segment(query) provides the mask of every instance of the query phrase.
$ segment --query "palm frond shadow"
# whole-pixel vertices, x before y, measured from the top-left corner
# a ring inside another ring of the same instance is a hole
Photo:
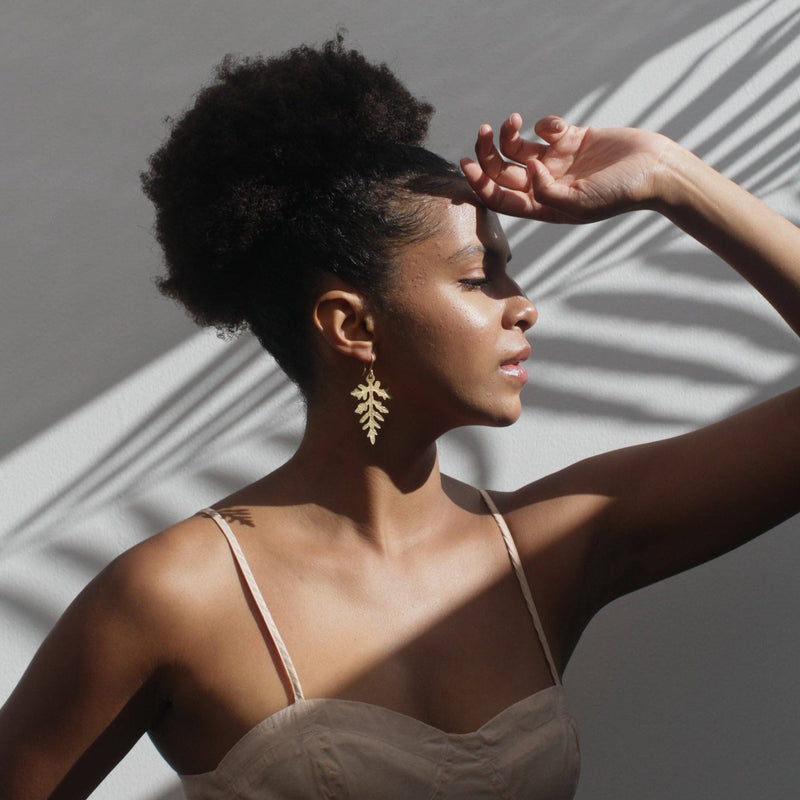
[[[259,362],[267,363],[262,352],[247,338],[231,343],[203,369],[178,385],[148,414],[88,468],[78,474],[49,501],[49,511],[79,507],[86,513],[101,503],[128,493],[152,479],[154,470],[161,474],[180,469],[186,465],[210,443],[246,437],[256,429],[260,438],[268,438],[272,427],[263,412],[268,405],[273,413],[281,407],[297,404],[297,394],[275,367],[262,367],[239,393],[211,420],[204,420],[202,411],[226,389],[227,384]],[[28,539],[50,521],[50,515],[44,515],[42,509],[36,509],[16,526],[15,532],[6,535],[8,544],[19,538]]]
[[[693,147],[701,156],[724,145],[730,149],[715,161],[715,166],[724,171],[743,157],[762,152],[746,166],[726,173],[733,179],[754,191],[774,183],[780,173],[769,173],[751,184],[751,179],[767,166],[791,163],[794,170],[784,171],[782,182],[770,186],[772,191],[792,183],[797,166],[786,152],[797,146],[799,123],[794,105],[778,114],[764,115],[761,110],[784,91],[796,88],[800,64],[796,64],[771,82],[768,89],[754,98],[733,116],[722,121]],[[757,72],[761,71],[792,47],[800,32],[800,12],[790,12],[761,35],[752,46],[695,97],[680,107],[660,129],[677,141],[685,141],[690,133],[706,121],[710,111],[722,107],[732,94]],[[616,220],[596,226],[590,234],[584,229],[574,237],[577,241],[558,263],[572,264],[600,240],[605,240],[605,248],[593,257],[594,263],[616,252],[620,237],[616,232],[621,227],[626,228],[626,238],[649,227],[655,228],[653,236],[639,244],[639,252],[654,248],[664,234],[663,228],[653,224],[653,218],[649,216],[640,222],[637,230],[628,232],[624,220]],[[647,127],[651,119],[678,91],[701,62],[712,57],[717,46],[713,46],[698,56],[685,72],[654,97],[651,104],[630,121],[632,125]],[[788,122],[795,126],[781,138],[765,148],[759,146]],[[736,143],[739,130],[754,120],[764,120],[744,141]],[[603,103],[599,98],[576,122],[586,124]],[[740,29],[754,22],[774,1],[770,0],[739,25]],[[542,226],[529,226],[529,230],[541,239]],[[537,282],[549,277],[547,272],[537,274]],[[550,241],[559,236],[556,229],[551,231]],[[555,265],[550,271],[560,271],[559,265]],[[611,90],[603,96],[608,100]]]
[[[184,800],[185,796],[182,790],[178,785],[176,787],[160,792],[156,795],[152,796],[149,800]]]
[[[569,339],[557,337],[538,337],[535,357],[537,363],[551,363],[563,366],[587,366],[610,373],[629,375],[669,375],[686,378],[699,383],[737,385],[741,382],[741,374],[718,364],[654,354],[648,350],[620,346],[613,349],[588,340]]]
[[[20,618],[22,624],[25,629],[36,631],[39,636],[43,637],[52,627],[60,614],[61,610],[55,602],[33,593],[0,586],[0,607],[4,608],[3,616],[10,614]]]
[[[749,51],[716,81],[711,84],[692,102],[684,105],[684,110],[672,117],[663,132],[680,141],[709,110],[718,106],[714,104],[720,96],[727,97],[754,73],[756,69],[762,68],[793,43],[796,33],[794,20],[798,17],[797,12],[790,12],[756,38]],[[694,59],[688,61],[684,69],[637,115],[632,118],[630,124],[635,127],[647,127],[649,121],[665,103],[679,96],[686,84],[703,65],[712,61],[724,42],[760,20],[768,9],[776,4],[776,0],[769,0],[756,9],[733,29],[724,40],[698,54]],[[706,148],[697,147],[704,153]]]
[[[69,543],[57,541],[47,547],[47,556],[53,558],[62,568],[69,567],[89,578],[98,573],[107,563],[107,558],[102,554],[97,552],[97,548],[74,542]]]
[[[559,296],[567,292],[577,283],[601,276],[614,268],[679,239],[680,234],[668,227],[663,220],[647,212],[639,212],[631,215],[575,228],[556,226],[529,225],[527,234],[519,233],[515,240],[515,260],[525,265],[519,278],[522,287],[534,296],[541,298]]]
[[[781,393],[786,392],[800,385],[800,362],[794,368],[774,379],[765,383],[752,392],[745,401],[738,404],[731,410],[731,414],[737,413],[746,409],[754,404],[765,401]]]
[[[511,233],[517,261],[525,265],[517,280],[535,301],[560,300],[567,312],[583,314],[582,319],[609,325],[638,326],[656,323],[743,338],[763,351],[765,356],[798,356],[797,340],[778,317],[769,318],[731,304],[725,292],[715,293],[714,285],[733,287],[742,280],[708,253],[679,250],[682,235],[653,215],[647,213],[573,229],[515,222]],[[716,152],[715,165],[754,192],[778,192],[794,185],[800,170],[795,158],[800,149],[800,123],[794,103],[778,112],[763,114],[763,109],[788,91],[798,94],[799,62],[769,72],[769,66],[792,50],[800,33],[800,10],[790,10],[752,38],[753,44],[671,115],[660,129],[680,142],[701,128],[706,132],[693,147],[698,153]],[[676,375],[712,389],[738,385],[752,391],[752,377],[722,368],[712,355],[633,353],[628,347],[615,344],[588,346],[580,336],[547,334],[544,320],[538,335],[541,347],[534,347],[534,359],[583,367],[615,373]],[[622,420],[665,421],[663,415],[605,395],[601,403],[589,388],[565,391],[537,388],[526,405],[569,413],[610,415]],[[632,263],[641,263],[651,276],[670,281],[681,280],[683,293],[604,288],[602,280]],[[645,128],[668,102],[675,103],[682,86],[702,63],[715,59],[717,44],[698,54],[631,122]],[[709,128],[709,110],[722,108],[730,96],[757,73],[767,74],[766,89]],[[773,5],[772,0],[756,9],[736,27],[737,33],[759,22],[763,11]],[[589,118],[621,87],[607,87],[583,114]],[[702,299],[688,295],[693,291],[702,291]]]
[[[654,252],[643,255],[643,260],[648,266],[666,275],[685,275],[706,280],[711,284],[734,286],[741,283],[740,277],[725,264],[712,254],[707,252],[695,253],[672,253]]]
[[[684,139],[704,118],[703,112],[716,107],[715,101],[729,96],[755,74],[765,68],[788,48],[795,46],[800,29],[799,12],[793,12],[762,35],[759,41],[715,81],[710,84],[670,120],[664,131],[668,135],[679,140]],[[734,133],[757,118],[769,100],[795,84],[800,68],[796,65],[787,72],[780,75],[771,84],[768,94],[755,97],[748,103],[739,107],[738,111],[724,122],[726,129]],[[718,146],[721,131],[715,130],[694,146],[702,154]],[[770,116],[760,127],[760,132],[766,134],[775,124]],[[719,163],[722,169],[731,162],[729,157]]]
[[[299,409],[298,395],[275,368],[257,368],[262,355],[251,340],[230,343],[222,353],[188,379],[175,384],[155,408],[53,496],[30,511],[5,541],[22,546],[77,509],[83,512],[123,501],[138,530],[151,531],[173,518],[171,502],[155,489],[142,501],[142,486],[154,486],[160,476],[183,471],[223,493],[250,475],[207,463],[203,455],[212,444],[217,451],[243,446],[281,454],[296,446],[300,430],[293,421],[287,429],[288,412]],[[512,221],[510,228],[521,285],[537,301],[560,301],[568,311],[609,325],[653,323],[693,327],[730,336],[745,336],[767,356],[795,355],[796,347],[779,320],[774,323],[715,299],[714,285],[728,286],[739,280],[724,268],[711,267],[708,254],[689,255],[672,247],[682,236],[653,215],[644,213],[591,226],[569,228]],[[710,388],[749,387],[749,378],[701,353],[652,353],[642,346],[597,343],[578,333],[549,333],[541,322],[540,342],[534,353],[546,363],[592,369],[599,386],[619,385],[619,393],[612,396],[590,384],[576,388],[536,387],[526,405],[569,415],[610,417],[621,421],[686,424],[685,415],[651,408],[629,399],[618,376],[677,376]],[[795,117],[789,108],[762,119],[756,111],[792,88],[800,74],[800,62],[778,72],[762,94],[704,134],[697,149],[719,151],[719,164],[735,167],[733,177],[745,184],[775,191],[789,184],[797,150]],[[752,38],[754,43],[703,89],[681,105],[681,87],[694,69],[718,57],[719,43],[700,51],[682,72],[661,76],[647,104],[630,121],[644,126],[668,104],[677,106],[661,129],[679,139],[708,124],[709,109],[720,109],[743,82],[789,53],[800,30],[800,12],[791,11]],[[595,283],[631,263],[642,263],[648,272],[665,280],[679,278],[703,280],[708,299],[631,290],[613,291]],[[480,434],[467,430],[448,437],[470,471],[483,483],[491,482],[491,461]],[[614,64],[582,114],[588,118],[624,89],[631,72],[629,63],[624,70]],[[768,0],[739,22],[738,31],[749,29],[776,0]],[[225,396],[212,418],[202,410]],[[737,131],[746,121],[750,124],[745,139]]]
[[[632,292],[622,293],[613,292],[576,294],[567,298],[566,303],[569,307],[608,317],[634,321],[641,323],[664,323],[677,326],[689,326],[724,332],[726,336],[739,337],[756,344],[767,352],[796,354],[798,350],[796,339],[780,319],[765,318],[742,309],[728,307],[720,301],[688,298],[664,298],[660,293]],[[687,368],[691,366],[691,362],[686,361]],[[709,369],[714,367],[710,362]]]
[[[630,400],[610,399],[594,393],[590,390],[562,390],[538,385],[531,394],[531,398],[524,401],[524,406],[535,412],[541,408],[565,414],[597,418],[622,419],[632,423],[647,423],[667,425],[682,425],[687,421],[684,415],[657,411],[643,403]]]
[[[471,480],[477,485],[485,487],[492,484],[492,472],[487,444],[480,431],[470,427],[464,427],[449,432],[446,439],[448,451],[452,451],[452,460],[457,463],[462,474],[468,474]]]

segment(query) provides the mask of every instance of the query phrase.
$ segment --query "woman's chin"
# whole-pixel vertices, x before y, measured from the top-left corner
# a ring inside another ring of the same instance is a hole
[[[521,402],[514,404],[510,404],[505,408],[496,410],[490,420],[482,423],[491,427],[507,427],[518,421],[521,415]]]
[[[495,422],[494,427],[507,427],[512,425],[518,421],[520,414],[518,413],[512,417],[504,417],[500,419]]]

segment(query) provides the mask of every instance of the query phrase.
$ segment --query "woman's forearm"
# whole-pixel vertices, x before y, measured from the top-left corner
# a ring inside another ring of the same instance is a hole
[[[800,229],[743,189],[714,170],[684,148],[677,145],[666,150],[659,176],[657,209],[683,230],[729,263],[769,301],[796,333],[800,336]]]

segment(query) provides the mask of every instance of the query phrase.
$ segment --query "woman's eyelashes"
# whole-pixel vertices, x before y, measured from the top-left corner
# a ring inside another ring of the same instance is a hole
[[[482,277],[467,279],[460,279],[459,284],[463,287],[468,290],[478,289],[489,284],[489,278],[485,276],[480,276]]]
[[[511,258],[510,254],[501,253],[500,251],[485,251],[482,260],[482,273],[470,278],[462,278],[458,281],[461,286],[468,290],[472,290],[479,289],[488,285],[494,281],[500,280],[505,273],[507,264]]]

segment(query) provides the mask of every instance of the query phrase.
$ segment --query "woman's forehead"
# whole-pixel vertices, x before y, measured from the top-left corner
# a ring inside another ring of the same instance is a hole
[[[473,195],[462,198],[454,198],[443,203],[440,219],[443,228],[453,237],[474,241],[492,249],[508,249],[507,240],[497,214],[486,207]]]
[[[433,216],[430,235],[402,249],[396,264],[407,278],[425,276],[429,277],[438,264],[447,273],[460,263],[475,259],[476,254],[494,253],[506,260],[508,256],[508,244],[497,215],[482,204],[474,197],[465,199],[436,198],[430,212]]]

